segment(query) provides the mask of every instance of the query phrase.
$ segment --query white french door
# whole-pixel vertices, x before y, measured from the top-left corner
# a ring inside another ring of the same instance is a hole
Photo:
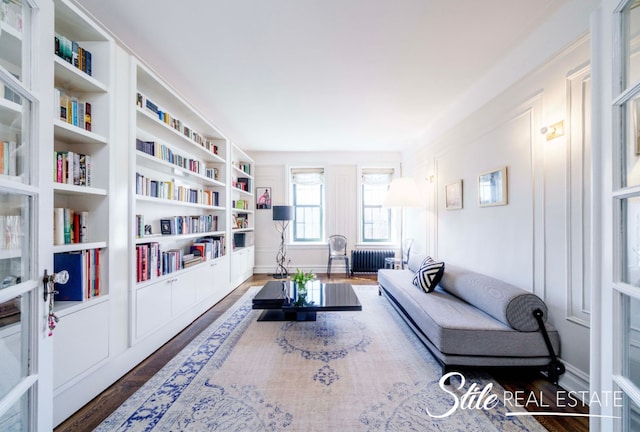
[[[613,242],[611,291],[612,295],[612,306],[609,312],[613,320],[611,328],[614,351],[612,370],[613,390],[622,392],[622,404],[616,407],[613,413],[617,418],[614,422],[615,429],[625,431],[640,431],[640,139],[640,2],[636,0],[621,1],[614,15],[614,49],[612,122],[613,126],[613,183],[612,192]]]
[[[50,24],[40,27],[40,21],[52,21],[52,15],[50,2],[45,0],[39,5],[33,0],[0,0],[0,431],[23,431],[52,430],[51,403],[52,398],[51,373],[52,344],[47,327],[47,312],[40,275],[51,260],[51,241],[47,241],[50,222],[44,209],[51,208],[50,178],[46,177],[47,169],[43,164],[46,158],[43,154],[50,145],[52,135],[42,126],[53,117],[42,114],[43,106],[50,106],[51,102],[42,103],[39,97],[52,79],[46,76],[48,71],[45,41],[52,45],[51,37],[47,37]]]

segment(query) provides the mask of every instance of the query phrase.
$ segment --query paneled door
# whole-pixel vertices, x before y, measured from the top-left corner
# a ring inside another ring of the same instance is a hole
[[[33,28],[40,18],[53,16],[42,12],[35,0],[0,0],[0,431],[22,431],[51,430],[51,339],[47,325],[47,305],[44,300],[42,279],[43,263],[51,253],[51,242],[45,240],[50,236],[49,215],[41,212],[43,205],[50,205],[49,194],[43,193],[51,181],[43,164],[46,159],[42,154],[47,141],[42,134],[42,119],[51,119],[53,114],[43,117],[41,111],[44,105],[39,97],[43,77],[31,71],[46,72],[38,69],[40,56],[36,54],[46,28]],[[44,7],[50,8],[49,2],[42,1]],[[48,48],[54,43],[50,38],[44,38],[50,42]]]

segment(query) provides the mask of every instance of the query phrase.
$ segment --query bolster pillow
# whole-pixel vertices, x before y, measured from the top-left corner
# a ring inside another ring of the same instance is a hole
[[[533,315],[534,309],[542,309],[544,321],[547,316],[547,308],[545,303],[537,296],[522,289],[491,277],[453,266],[448,265],[440,282],[442,288],[518,331],[530,332],[539,330],[538,322]]]

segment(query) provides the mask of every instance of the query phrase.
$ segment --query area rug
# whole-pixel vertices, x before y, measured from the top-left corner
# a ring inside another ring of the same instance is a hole
[[[478,374],[452,378],[450,386],[440,384],[441,368],[384,297],[379,297],[376,286],[353,286],[364,308],[359,312],[334,312],[318,313],[316,322],[257,322],[260,311],[252,310],[250,301],[259,288],[253,287],[237,302],[99,426],[96,431],[399,431],[542,431],[546,430],[531,416],[506,415],[518,407],[507,406],[500,400],[501,388],[487,376]],[[479,395],[474,399],[463,398],[470,389],[488,389],[498,400],[486,405]]]

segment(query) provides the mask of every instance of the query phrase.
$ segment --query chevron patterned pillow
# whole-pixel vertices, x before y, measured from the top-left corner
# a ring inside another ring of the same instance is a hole
[[[429,256],[424,259],[418,271],[415,274],[413,280],[413,284],[422,289],[425,293],[429,293],[433,291],[443,276],[445,266],[444,262],[437,262]]]

